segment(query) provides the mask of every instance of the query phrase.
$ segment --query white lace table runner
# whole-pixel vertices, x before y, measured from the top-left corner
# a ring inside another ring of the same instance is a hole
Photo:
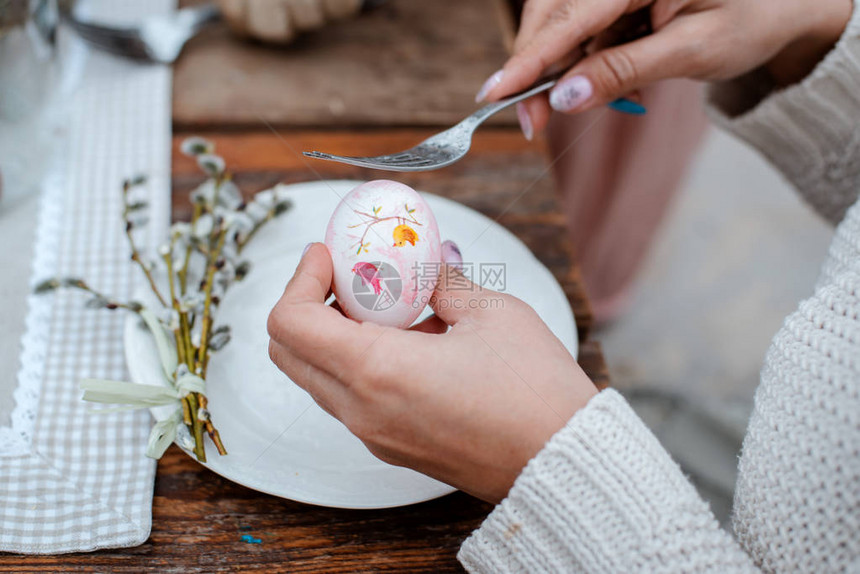
[[[50,295],[30,296],[16,400],[9,427],[0,427],[0,550],[29,553],[58,553],[137,545],[149,538],[155,462],[143,456],[151,423],[147,411],[91,415],[89,406],[81,401],[80,380],[85,377],[127,380],[122,339],[123,313],[84,308],[86,298],[81,292],[61,291]],[[169,218],[171,73],[168,67],[139,65],[94,52],[88,61],[81,84],[69,105],[62,166],[44,187],[35,245],[33,283],[54,276],[82,277],[99,290],[127,300],[138,278],[130,264],[121,215],[121,181],[140,173],[149,175],[150,210],[149,245],[164,237]],[[89,3],[93,16],[123,18],[172,11],[176,0],[101,0]]]

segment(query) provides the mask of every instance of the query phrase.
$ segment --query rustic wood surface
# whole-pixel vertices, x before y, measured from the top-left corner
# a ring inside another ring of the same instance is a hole
[[[174,121],[178,127],[209,128],[213,126],[260,127],[260,115],[278,126],[410,126],[454,124],[475,110],[474,96],[483,81],[505,62],[510,17],[505,0],[434,0],[427,2],[411,0],[393,0],[351,19],[302,36],[296,43],[281,47],[235,40],[224,25],[217,26],[191,41],[176,67],[174,86]],[[516,125],[515,114],[511,110],[488,120],[490,124]]]
[[[214,140],[243,191],[249,195],[279,182],[291,183],[319,179],[369,179],[387,176],[359,168],[303,159],[298,152],[311,149],[368,155],[406,148],[471,111],[474,89],[504,58],[504,45],[513,35],[497,0],[437,1],[391,0],[388,6],[286,49],[239,45],[217,30],[195,41],[176,69],[174,103],[175,132],[173,156],[174,218],[188,218],[187,193],[203,180],[194,163],[177,152],[181,139],[200,131]],[[0,572],[208,572],[462,572],[455,555],[463,540],[491,510],[491,506],[462,493],[404,508],[370,511],[327,509],[279,499],[239,486],[201,467],[173,446],[158,463],[151,538],[139,547],[60,556],[0,555]],[[444,170],[412,174],[386,174],[419,189],[452,198],[491,217],[520,237],[561,283],[575,313],[580,337],[579,362],[598,386],[608,385],[608,375],[599,344],[588,339],[591,314],[556,200],[545,145],[526,143],[509,116],[478,132],[472,151],[464,160]],[[377,61],[378,51],[388,47],[393,51]],[[257,544],[242,541],[244,534],[260,540]]]

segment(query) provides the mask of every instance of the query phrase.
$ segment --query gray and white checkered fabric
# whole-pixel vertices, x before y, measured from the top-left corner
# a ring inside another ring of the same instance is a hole
[[[80,380],[86,377],[127,380],[122,341],[123,313],[83,308],[86,297],[79,292],[65,291],[31,300],[17,400],[20,408],[33,399],[25,416],[12,416],[17,448],[0,449],[0,550],[29,553],[58,553],[137,545],[149,538],[155,463],[143,455],[151,425],[149,413],[138,411],[103,415],[89,413],[91,406],[81,401]],[[169,215],[170,156],[170,69],[162,66],[142,66],[94,53],[88,59],[82,83],[69,104],[64,161],[55,181],[46,186],[37,236],[34,282],[52,276],[82,277],[97,289],[123,299],[130,297],[139,275],[131,266],[121,218],[123,179],[143,172],[148,175],[151,208],[147,239],[151,245],[165,236]],[[102,0],[92,3],[92,14],[127,15],[129,11],[163,12],[173,9],[175,0]]]

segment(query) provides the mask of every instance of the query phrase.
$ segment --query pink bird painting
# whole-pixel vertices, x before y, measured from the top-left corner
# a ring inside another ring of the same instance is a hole
[[[379,269],[371,263],[365,262],[358,262],[352,267],[352,272],[356,274],[361,278],[362,282],[365,286],[371,286],[375,294],[379,295],[382,291],[382,287],[379,275]]]

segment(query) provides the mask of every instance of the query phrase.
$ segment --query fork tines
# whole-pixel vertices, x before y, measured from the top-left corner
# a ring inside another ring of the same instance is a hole
[[[439,162],[430,158],[406,152],[390,155],[370,157],[363,157],[341,156],[315,151],[302,152],[304,156],[312,158],[338,162],[362,167],[392,171],[420,171],[437,168]]]

